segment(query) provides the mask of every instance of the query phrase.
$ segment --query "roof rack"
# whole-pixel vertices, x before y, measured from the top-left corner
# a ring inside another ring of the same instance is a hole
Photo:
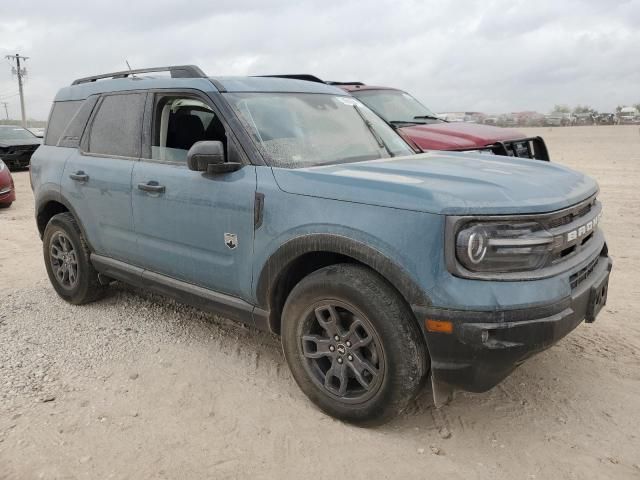
[[[94,82],[101,79],[112,78],[110,79],[126,78],[132,75],[157,72],[170,72],[172,78],[206,78],[206,74],[198,67],[193,65],[182,65],[180,66],[172,66],[130,70],[116,72],[92,76],[77,79],[72,82],[72,85]]]
[[[255,77],[285,78],[292,79],[309,81],[319,83],[327,83],[319,78],[313,75],[309,74],[279,74],[277,75],[260,75]]]

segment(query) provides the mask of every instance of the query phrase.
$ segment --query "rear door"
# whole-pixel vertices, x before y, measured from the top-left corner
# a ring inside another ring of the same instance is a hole
[[[133,212],[138,247],[136,264],[154,272],[223,293],[246,299],[250,296],[253,245],[254,201],[256,186],[255,166],[249,165],[241,154],[232,134],[206,97],[190,93],[150,93],[145,118],[145,145],[142,159],[135,165],[132,178],[133,192]],[[219,175],[211,175],[189,170],[186,163],[187,151],[194,142],[203,140],[217,140],[223,142],[228,157],[247,164],[240,170]]]
[[[103,95],[99,98],[82,137],[80,147],[68,158],[61,183],[62,193],[70,202],[82,225],[92,247],[96,253],[125,261],[131,262],[136,249],[131,203],[131,177],[134,165],[140,156],[142,124],[146,92],[127,92]]]

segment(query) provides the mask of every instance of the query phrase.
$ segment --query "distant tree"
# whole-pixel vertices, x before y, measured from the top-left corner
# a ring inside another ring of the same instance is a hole
[[[588,113],[595,113],[594,109],[587,105],[578,105],[573,109],[573,113],[575,114]]]
[[[632,106],[637,110],[640,111],[640,103],[637,103]]]
[[[570,107],[568,105],[564,104],[556,104],[553,109],[554,112],[566,113],[570,113],[571,111]]]
[[[621,105],[618,105],[616,108],[616,113],[620,113],[622,109],[623,108],[625,108]]]

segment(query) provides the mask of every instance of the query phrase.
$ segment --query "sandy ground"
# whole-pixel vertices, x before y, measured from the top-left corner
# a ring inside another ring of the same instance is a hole
[[[47,281],[33,215],[33,200],[26,172],[15,174],[19,199],[10,210],[0,210],[0,479],[61,478],[332,478],[565,479],[640,478],[640,220],[640,129],[633,127],[587,127],[530,129],[528,133],[545,136],[555,161],[587,172],[598,179],[605,208],[604,225],[615,264],[610,286],[609,303],[594,325],[582,325],[559,344],[525,363],[507,380],[486,394],[458,393],[450,405],[436,411],[427,389],[406,413],[382,428],[367,430],[345,425],[318,412],[298,389],[288,371],[277,338],[157,297],[117,285],[103,301],[83,307],[72,307],[58,299]]]

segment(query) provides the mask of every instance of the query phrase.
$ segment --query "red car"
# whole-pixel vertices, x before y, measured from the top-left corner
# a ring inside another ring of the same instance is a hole
[[[447,122],[437,116],[408,93],[394,88],[365,85],[359,82],[326,82],[341,88],[357,98],[384,120],[418,152],[428,150],[477,151],[502,155],[549,160],[548,151],[542,137],[528,137],[523,133],[513,129],[462,122]]]
[[[408,93],[394,88],[368,85],[361,82],[345,82],[325,81],[311,74],[282,74],[265,76],[296,79],[324,83],[341,88],[357,98],[387,123],[418,153],[429,150],[460,151],[468,151],[535,159],[549,161],[548,149],[541,136],[530,137],[514,129],[463,122],[449,122],[440,118]]]
[[[0,208],[8,208],[16,199],[13,179],[8,168],[0,158]]]

